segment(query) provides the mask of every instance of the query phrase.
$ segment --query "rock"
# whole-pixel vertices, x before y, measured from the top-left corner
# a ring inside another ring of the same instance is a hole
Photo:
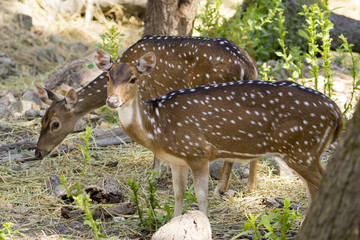
[[[67,48],[68,47],[70,51],[74,52],[75,50],[75,52],[84,53],[84,55],[87,51],[88,53],[89,47],[87,45],[81,42],[74,42],[67,44]]]
[[[166,240],[170,239],[175,240],[181,240],[185,239],[190,240],[208,240],[212,239],[212,235],[210,223],[208,219],[204,214],[199,211],[191,211],[184,215],[178,216],[174,218],[168,223],[163,226],[152,236],[151,240]]]
[[[81,132],[86,130],[86,128],[87,122],[82,118],[78,120],[74,128],[73,132]]]
[[[33,102],[32,101],[24,100],[19,101],[21,102],[22,107],[21,111],[17,111],[21,113],[21,115],[23,115],[28,111],[32,110],[32,106]]]
[[[64,62],[64,58],[56,52],[56,50],[52,48],[37,48],[33,51],[35,51],[34,55],[38,57],[36,58],[40,61],[50,62],[54,62],[59,63]]]
[[[345,85],[339,77],[333,77],[333,83],[332,90],[336,92],[341,93],[345,91]]]
[[[35,118],[40,117],[40,111],[35,109],[30,109],[25,112],[25,117],[27,120],[31,120]]]
[[[45,86],[48,89],[52,90],[56,89],[63,84],[65,84],[75,89],[83,87],[89,83],[103,72],[97,68],[89,69],[85,67],[88,62],[94,62],[95,58],[94,57],[94,53],[93,53],[81,59],[75,60],[66,65],[59,69],[57,73],[53,75],[46,81]]]
[[[98,202],[99,203],[117,203],[122,202],[124,201],[124,197],[121,189],[119,184],[116,179],[113,178],[109,175],[107,175],[104,180],[104,186],[93,185],[87,186],[84,190],[85,192],[90,193],[90,198],[94,201]]]
[[[5,118],[7,118],[11,116],[11,112],[7,106],[6,104],[2,103],[0,103],[0,119]]]
[[[27,101],[31,101],[35,103],[40,106],[43,104],[37,92],[35,92],[31,89],[24,89],[23,92],[22,99]]]
[[[23,169],[20,165],[16,164],[12,164],[11,166],[11,170],[14,171],[23,171]]]
[[[32,24],[32,17],[28,15],[24,14],[23,14],[19,13],[21,14],[16,14],[14,15],[14,19],[17,23],[18,21],[19,26],[27,30],[31,30]]]
[[[59,36],[51,34],[50,36],[49,34],[49,41],[55,43],[55,44],[59,44],[61,39]]]
[[[21,113],[23,109],[22,103],[21,101],[17,101],[10,106],[10,109],[13,113],[15,117],[16,112],[21,118],[22,114]]]
[[[106,175],[105,179],[104,180],[104,189],[105,189],[109,192],[111,196],[110,203],[124,202],[124,196],[119,183],[116,179],[109,175]]]
[[[278,208],[282,206],[279,202],[274,199],[270,197],[265,197],[262,202],[265,205],[269,207],[273,207]]]
[[[210,176],[216,180],[219,180],[220,176],[220,172],[223,165],[223,161],[215,161],[210,164]],[[234,170],[237,169],[241,168],[242,164],[240,162],[236,162],[235,164],[234,162],[233,168]]]
[[[0,99],[0,103],[2,103],[8,106],[11,104],[15,103],[17,101],[14,96],[10,91],[9,93],[8,93],[4,96],[1,98]]]
[[[16,75],[16,71],[15,64],[10,58],[6,57],[6,54],[2,53],[0,53],[0,78],[5,78],[11,75]]]

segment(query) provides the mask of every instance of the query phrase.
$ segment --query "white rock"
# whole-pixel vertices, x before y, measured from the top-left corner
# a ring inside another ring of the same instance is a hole
[[[174,218],[168,223],[163,226],[152,236],[152,240],[166,240],[170,239],[175,240],[208,240],[212,239],[211,227],[208,219],[202,212],[198,211],[191,211],[184,215],[179,216]]]

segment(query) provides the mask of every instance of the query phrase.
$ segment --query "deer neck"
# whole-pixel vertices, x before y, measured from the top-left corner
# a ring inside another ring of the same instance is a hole
[[[156,113],[154,110],[152,102],[148,103],[149,102],[143,101],[138,95],[129,100],[121,106],[118,110],[119,119],[124,130],[131,139],[140,144],[153,151],[156,151],[157,147],[153,140],[155,139],[154,132],[156,132],[154,128],[154,124],[156,117],[157,119]]]
[[[107,92],[107,88],[106,79],[101,76],[98,77],[98,78],[91,82],[86,86],[84,88],[77,92],[77,103],[74,110],[74,114],[78,116],[79,118],[83,116],[91,111],[101,107],[105,105],[106,104]]]

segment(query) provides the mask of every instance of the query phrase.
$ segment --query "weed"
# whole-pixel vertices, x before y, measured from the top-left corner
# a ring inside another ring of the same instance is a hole
[[[318,64],[317,56],[320,52],[319,45],[318,47],[317,40],[317,31],[318,23],[317,19],[319,15],[321,10],[317,4],[313,4],[308,7],[304,4],[303,9],[304,12],[300,14],[305,15],[306,19],[307,27],[306,25],[305,29],[308,34],[308,51],[309,52],[304,55],[308,58],[306,60],[311,64],[310,71],[314,78],[314,86],[315,90],[318,90],[319,67]]]
[[[360,89],[360,79],[357,72],[358,72],[359,65],[360,61],[360,56],[355,57],[352,51],[352,48],[353,44],[349,44],[346,37],[345,37],[341,34],[339,38],[343,41],[343,43],[340,47],[350,54],[351,58],[350,73],[352,77],[353,81],[352,82],[352,89],[349,102],[344,104],[344,110],[343,114],[346,121],[348,120],[347,115],[353,108],[352,103],[352,101],[354,97],[355,92]],[[348,68],[347,64],[345,63],[346,68]]]
[[[137,208],[137,213],[139,217],[140,223],[141,226],[145,227],[148,231],[153,232],[163,225],[170,221],[174,215],[173,202],[170,204],[165,203],[163,207],[161,207],[157,198],[156,197],[157,188],[154,186],[157,182],[155,178],[155,172],[153,172],[152,177],[148,181],[148,188],[147,186],[148,193],[146,197],[146,216],[144,216],[143,211],[143,207],[140,203],[139,189],[139,185],[135,182],[129,179],[128,178],[128,183],[132,192],[131,199],[135,204]],[[196,198],[193,191],[194,186],[192,185],[189,189],[184,195],[185,202],[185,206],[183,209],[183,214],[186,212],[192,203],[196,202]],[[159,215],[159,211],[156,210],[162,210],[166,215]]]
[[[261,213],[255,216],[250,213],[250,211],[247,215],[245,211],[245,215],[248,220],[244,225],[244,231],[235,236],[233,240],[239,237],[250,233],[254,233],[255,237],[253,239],[259,240],[262,238],[261,232],[262,226],[265,227],[264,233],[263,237],[266,239],[283,240],[287,239],[287,234],[295,220],[302,216],[294,210],[290,210],[290,199],[285,199],[284,203],[284,207],[282,211],[280,210],[273,210],[274,213],[267,216],[262,215]],[[256,224],[257,220],[261,215],[261,221]],[[280,236],[276,235],[276,234],[280,233]]]
[[[94,239],[97,240],[102,238],[106,238],[105,234],[101,233],[100,230],[100,223],[101,223],[100,219],[93,220],[93,211],[91,211],[90,206],[91,206],[90,202],[91,200],[89,194],[85,195],[83,194],[77,195],[79,196],[74,197],[75,202],[77,203],[81,210],[85,212],[85,219],[84,224],[90,226],[95,237]]]
[[[261,79],[265,80],[266,81],[273,81],[274,79],[272,75],[271,77],[272,73],[272,67],[265,62],[264,62],[261,67],[260,69],[260,73]]]
[[[106,106],[105,106],[101,108],[101,113],[105,114],[103,115],[105,116],[101,116],[105,118],[108,123],[112,124],[117,123],[119,118],[117,113],[115,110],[115,112],[111,110]]]
[[[13,235],[17,233],[18,230],[13,230],[12,228],[14,225],[14,223],[8,222],[3,224],[4,229],[1,229],[0,232],[0,240],[9,240],[7,239],[11,240],[13,239]]]
[[[325,76],[324,93],[326,95],[331,98],[333,82],[331,80],[331,76],[333,72],[330,68],[331,58],[330,47],[332,40],[330,36],[330,31],[333,27],[333,25],[329,18],[330,16],[330,12],[331,12],[328,8],[328,2],[329,1],[325,0],[323,4],[323,9],[320,13],[318,17],[318,20],[321,31],[319,34],[319,38],[321,39],[322,45],[321,50],[322,48],[321,54],[323,58],[323,67]]]
[[[91,137],[92,132],[92,128],[89,126],[87,126],[86,129],[85,135],[81,134],[80,135],[81,137],[84,141],[84,145],[80,144],[77,145],[81,148],[82,155],[83,153],[84,160],[82,165],[81,172],[82,175],[86,175],[85,170],[86,167],[88,162],[92,159],[91,156],[90,150],[89,149],[91,145],[91,144],[89,141]]]
[[[117,59],[120,54],[120,50],[122,47],[121,41],[122,43],[122,37],[125,35],[118,32],[118,27],[114,26],[113,26],[107,30],[109,31],[105,33],[100,35],[102,42],[95,45],[98,48],[100,48],[109,53],[110,53],[113,59]]]
[[[291,77],[287,80],[290,80],[298,82],[298,78],[302,78],[302,71],[303,67],[300,55],[300,49],[296,47],[292,49],[292,53],[287,53],[287,48],[285,45],[285,37],[288,32],[284,29],[284,26],[285,18],[283,15],[283,9],[279,9],[278,22],[278,26],[273,28],[278,31],[279,36],[278,41],[280,46],[282,50],[282,52],[276,51],[275,53],[278,57],[282,58],[285,62],[284,66],[282,67],[290,73],[291,73]],[[298,64],[294,64],[293,58],[297,63],[298,61]],[[293,52],[295,57],[295,59],[292,54]]]
[[[274,49],[278,48],[275,38],[276,32],[271,26],[276,19],[276,13],[280,10],[281,0],[261,0],[248,6],[245,11],[238,10],[231,19],[227,19],[220,15],[219,8],[223,1],[219,0],[216,0],[215,3],[208,1],[203,8],[203,13],[198,14],[197,17],[201,22],[201,24],[194,28],[199,32],[201,36],[214,37],[222,37],[230,39],[247,50],[251,56],[256,57],[257,60],[264,61],[268,60],[274,57]],[[241,9],[238,6],[237,9]]]
[[[63,175],[61,175],[60,178],[61,185],[57,186],[60,188],[64,188],[66,190],[67,194],[67,198],[74,198],[72,197],[77,196],[82,192],[83,188],[82,185],[78,182],[77,182],[69,187],[67,181],[66,177]],[[74,195],[74,190],[76,190],[75,194]]]

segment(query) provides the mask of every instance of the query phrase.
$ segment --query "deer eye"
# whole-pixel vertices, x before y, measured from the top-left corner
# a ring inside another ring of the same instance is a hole
[[[137,78],[133,77],[134,78],[130,79],[130,83],[133,84],[136,82]]]
[[[60,125],[60,123],[58,122],[54,122],[52,125],[52,129],[57,129]]]

